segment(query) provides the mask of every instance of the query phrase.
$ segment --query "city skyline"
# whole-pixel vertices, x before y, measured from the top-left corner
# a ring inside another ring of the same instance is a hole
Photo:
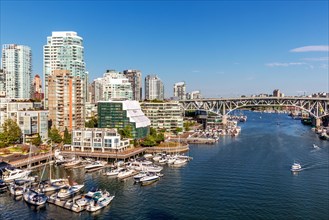
[[[43,46],[53,31],[75,31],[84,41],[86,69],[89,73],[89,81],[102,76],[106,69],[114,69],[120,71],[127,69],[141,69],[143,80],[147,75],[157,74],[165,85],[165,97],[173,97],[173,84],[185,80],[187,93],[199,89],[203,97],[224,97],[265,93],[270,93],[276,88],[288,95],[300,95],[329,91],[328,70],[328,1],[278,2],[241,2],[237,1],[229,2],[224,1],[216,2],[211,1],[203,2],[194,1],[166,2],[119,2],[105,1],[83,2],[71,1],[67,2],[1,1],[1,44],[19,44],[31,47],[33,56],[33,75],[38,74],[43,76]],[[60,12],[61,16],[49,16],[48,7]]]

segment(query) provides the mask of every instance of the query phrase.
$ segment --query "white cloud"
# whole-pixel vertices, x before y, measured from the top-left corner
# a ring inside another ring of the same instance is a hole
[[[319,57],[317,58],[304,58],[300,60],[309,61],[329,61],[329,57]]]
[[[199,73],[201,71],[197,70],[194,70],[191,72],[195,73]]]
[[[307,46],[291,49],[290,52],[328,52],[329,50],[329,46],[327,45],[315,45],[311,46]]]
[[[300,62],[295,62],[283,63],[276,62],[272,63],[267,63],[266,66],[273,67],[281,67],[296,66],[303,65],[307,65],[306,63]]]
[[[322,64],[322,66],[321,64],[319,68],[322,69],[328,69],[328,64]]]

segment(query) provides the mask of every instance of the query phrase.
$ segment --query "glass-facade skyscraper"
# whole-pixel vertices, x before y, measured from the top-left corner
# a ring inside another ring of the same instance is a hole
[[[83,38],[78,36],[76,32],[68,31],[70,32],[63,31],[61,32],[52,32],[52,36],[47,37],[47,44],[43,47],[44,55],[44,60],[43,68],[44,78],[45,107],[48,108],[48,76],[51,75],[54,70],[68,70],[73,77],[79,77],[84,80],[83,92],[84,96],[84,100],[86,99],[87,89],[87,76],[84,59],[84,55]]]
[[[2,50],[2,61],[3,77],[5,81],[2,86],[2,90],[5,90],[5,96],[8,98],[20,98],[27,99],[31,98],[31,90],[32,60],[31,62],[32,56],[30,47],[22,45],[12,44],[4,44]]]

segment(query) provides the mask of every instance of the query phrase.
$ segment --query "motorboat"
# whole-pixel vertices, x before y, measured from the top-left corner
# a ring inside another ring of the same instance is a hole
[[[150,172],[157,173],[161,172],[163,169],[163,167],[161,166],[153,165],[149,165],[151,166],[147,166],[143,167],[143,170]]]
[[[66,179],[53,179],[45,181],[44,181],[40,183],[40,187],[41,192],[45,192],[56,191],[61,189],[67,186],[68,186],[68,180]]]
[[[160,158],[158,162],[161,164],[163,164],[167,163],[168,159],[165,157],[161,157],[163,158]]]
[[[83,195],[80,199],[76,200],[76,204],[81,207],[83,207],[87,205],[91,200],[93,197],[95,193],[102,193],[102,191],[95,189],[90,190],[88,193],[87,193]]]
[[[141,172],[134,176],[135,183],[136,182],[140,182],[140,179],[146,176],[147,176],[148,172],[142,171]]]
[[[44,193],[41,193],[36,191],[32,189],[28,189],[23,193],[23,197],[26,202],[33,205],[39,206],[45,204],[48,198]]]
[[[313,144],[314,149],[321,149],[315,144]]]
[[[86,207],[86,210],[92,212],[93,212],[105,207],[110,204],[111,201],[113,200],[114,196],[112,196],[106,191],[105,191],[101,193],[96,193],[94,194],[92,199],[91,199]]]
[[[291,171],[294,172],[302,171],[300,170],[302,169],[300,163],[294,162],[294,163],[291,167]]]
[[[90,169],[88,170],[92,169],[104,167],[104,163],[101,161],[96,161],[92,162],[92,163],[87,165],[86,167],[85,165],[85,169]]]
[[[4,168],[3,176],[2,177],[5,182],[9,182],[14,180],[16,179],[23,178],[27,178],[28,176],[31,172],[31,170],[24,170],[13,168],[15,169]]]
[[[57,192],[57,197],[60,198],[64,198],[69,197],[80,191],[84,186],[85,185],[74,185],[72,186],[65,187],[61,189],[60,189],[58,193]]]
[[[7,184],[2,180],[0,180],[0,191],[2,191],[6,189],[7,188]]]
[[[174,163],[171,164],[172,166],[179,167],[184,165],[188,162],[187,159],[181,159],[179,158],[175,160]]]
[[[8,186],[10,193],[15,196],[19,196],[23,195],[24,192],[27,187],[27,185],[31,184],[31,181],[27,179],[23,179],[19,180],[18,179],[16,180]]]
[[[66,168],[69,168],[77,165],[81,163],[81,160],[74,160],[72,161],[64,164],[65,169]]]
[[[125,169],[121,171],[120,171],[117,176],[119,179],[123,179],[127,178],[136,174],[136,171],[131,169]]]
[[[153,155],[152,154],[146,154],[143,156],[147,159],[149,159],[153,158]]]
[[[110,176],[117,176],[118,175],[120,171],[124,170],[124,168],[116,168],[118,169],[113,169],[105,173],[105,175]]]
[[[150,174],[144,177],[143,177],[140,179],[141,185],[146,186],[144,185],[149,185],[159,180],[160,179],[159,175],[158,175],[154,173],[155,174]]]

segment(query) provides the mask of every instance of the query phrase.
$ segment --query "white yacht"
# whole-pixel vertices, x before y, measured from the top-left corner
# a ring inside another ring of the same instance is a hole
[[[94,193],[93,197],[88,203],[86,207],[86,210],[92,212],[93,212],[105,207],[110,204],[111,201],[113,200],[114,196],[112,196],[106,191],[105,191],[101,193],[98,192]]]
[[[116,168],[118,169],[114,169],[109,171],[105,173],[105,175],[110,176],[116,176],[120,173],[119,172],[123,170],[125,168]]]
[[[83,207],[87,205],[91,200],[93,198],[94,194],[101,193],[102,193],[102,191],[97,189],[91,189],[88,193],[84,194],[80,199],[76,200],[76,204],[81,207]]]
[[[49,179],[51,180],[41,182],[40,184],[40,188],[41,192],[47,192],[59,190],[69,185],[67,179]]]
[[[152,154],[146,154],[143,156],[147,159],[149,159],[153,158],[153,155]]]
[[[69,168],[77,165],[81,163],[81,161],[79,158],[78,160],[74,160],[70,162],[65,163],[64,166],[65,168]]]
[[[140,182],[140,179],[146,176],[147,176],[148,172],[142,171],[141,172],[134,176],[135,183],[136,182]]]
[[[291,167],[291,171],[294,172],[302,171],[300,170],[302,169],[300,163],[294,162],[294,163]]]
[[[159,180],[160,179],[159,175],[155,174],[150,174],[146,176],[141,178],[140,181],[143,186],[151,184]]]
[[[22,180],[16,180],[8,186],[10,193],[15,196],[19,196],[23,195],[24,192],[27,187],[31,182],[30,180],[25,180],[26,179]]]
[[[123,179],[127,178],[136,174],[136,171],[134,170],[125,169],[121,171],[120,171],[117,176],[119,179]]]
[[[172,163],[172,166],[179,167],[184,165],[187,164],[188,160],[187,162],[187,159],[177,159],[173,162],[175,163]]]
[[[71,196],[80,191],[84,186],[85,185],[72,185],[74,186],[65,187],[61,189],[60,190],[57,194],[57,197],[62,198],[70,197]]]
[[[2,177],[5,182],[15,181],[14,180],[16,179],[25,178],[29,177],[28,176],[31,172],[31,170],[12,169],[4,168],[3,176]]]
[[[92,163],[87,165],[86,167],[85,165],[85,169],[92,169],[104,167],[104,162],[100,161],[94,161],[96,162],[92,162]]]
[[[31,189],[27,189],[23,194],[23,197],[25,201],[33,205],[38,205],[36,206],[42,205],[46,203],[48,197],[44,194]]]

